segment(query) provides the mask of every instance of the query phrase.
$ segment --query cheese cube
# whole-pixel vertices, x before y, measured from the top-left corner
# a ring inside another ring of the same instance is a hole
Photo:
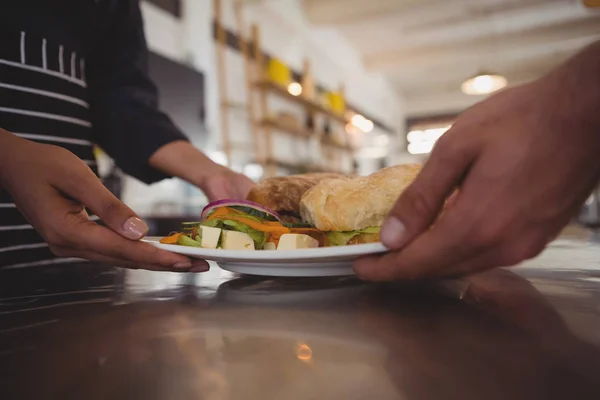
[[[271,242],[266,242],[264,246],[264,250],[276,250],[277,247],[276,247],[275,243]]]
[[[203,248],[216,249],[218,245],[221,234],[221,229],[212,227],[201,226],[201,245]]]
[[[232,231],[225,231],[225,229],[222,233],[222,239],[221,244],[223,249],[230,250],[255,250],[254,242],[248,234],[240,232]]]
[[[284,234],[280,237],[279,244],[276,250],[291,250],[307,248],[315,248],[319,246],[318,241],[311,237],[307,235],[303,234]]]

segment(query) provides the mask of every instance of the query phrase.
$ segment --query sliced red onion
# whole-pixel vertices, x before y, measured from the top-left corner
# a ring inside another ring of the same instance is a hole
[[[224,207],[234,207],[236,206],[253,208],[259,211],[272,216],[278,221],[280,221],[280,216],[274,211],[264,206],[254,202],[246,200],[237,200],[226,199],[222,200],[219,200],[208,204],[203,210],[201,214],[201,219],[204,220],[208,217],[209,213],[217,208]]]

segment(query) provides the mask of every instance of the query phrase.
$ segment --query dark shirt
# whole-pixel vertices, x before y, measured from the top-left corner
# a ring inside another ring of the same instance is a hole
[[[166,115],[157,109],[157,89],[148,77],[147,66],[148,52],[144,38],[142,18],[137,0],[5,0],[0,7],[0,127],[26,139],[63,147],[76,155],[92,169],[97,170],[92,148],[94,142],[112,157],[123,171],[148,183],[162,179],[166,176],[149,166],[148,159],[158,149],[167,143],[186,139]],[[11,195],[0,188],[0,270],[13,271],[34,267],[47,271],[50,265],[68,262],[80,262],[76,259],[62,259],[54,256],[43,239],[16,207]]]
[[[90,107],[89,119],[92,125],[92,141],[97,144],[112,157],[123,171],[149,184],[166,176],[150,167],[147,162],[150,156],[160,147],[175,140],[187,140],[169,118],[157,109],[157,89],[148,76],[148,52],[144,35],[142,18],[138,0],[20,0],[16,1],[4,1],[0,8],[0,34],[13,35],[20,32],[27,32],[28,37],[46,38],[49,43],[59,43],[85,58],[85,78],[87,82],[87,96]],[[40,52],[31,51],[29,57]],[[28,39],[27,44],[36,42]],[[5,48],[4,52],[14,50]],[[4,127],[0,118],[0,127]]]

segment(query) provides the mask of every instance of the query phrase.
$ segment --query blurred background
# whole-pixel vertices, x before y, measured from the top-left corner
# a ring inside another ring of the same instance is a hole
[[[213,159],[257,180],[268,176],[317,171],[368,174],[387,165],[424,160],[438,138],[450,127],[458,114],[496,90],[536,79],[600,36],[600,0],[189,0],[142,0],[141,4],[151,56],[149,69],[161,93],[161,106],[193,142]],[[180,180],[170,179],[148,186],[116,170],[109,158],[97,149],[102,179],[133,209],[147,218],[197,216],[207,200],[199,190]],[[589,210],[586,218],[597,219],[597,207]]]

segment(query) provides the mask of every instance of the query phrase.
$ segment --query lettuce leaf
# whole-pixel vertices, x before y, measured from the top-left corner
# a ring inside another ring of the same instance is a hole
[[[375,234],[380,231],[380,227],[368,227],[361,230],[349,231],[344,232],[340,231],[336,231],[326,232],[327,239],[330,246],[342,246],[346,245],[351,239],[360,234],[364,233],[371,234]]]
[[[237,221],[227,220],[222,220],[223,224],[223,229],[231,230],[245,233],[249,235],[255,243],[255,249],[263,249],[264,245],[267,240],[267,235],[263,232],[254,229],[247,225]]]
[[[210,227],[222,229],[223,227],[223,220],[218,219],[215,219],[211,220],[207,220],[203,221],[200,225],[208,227]]]

